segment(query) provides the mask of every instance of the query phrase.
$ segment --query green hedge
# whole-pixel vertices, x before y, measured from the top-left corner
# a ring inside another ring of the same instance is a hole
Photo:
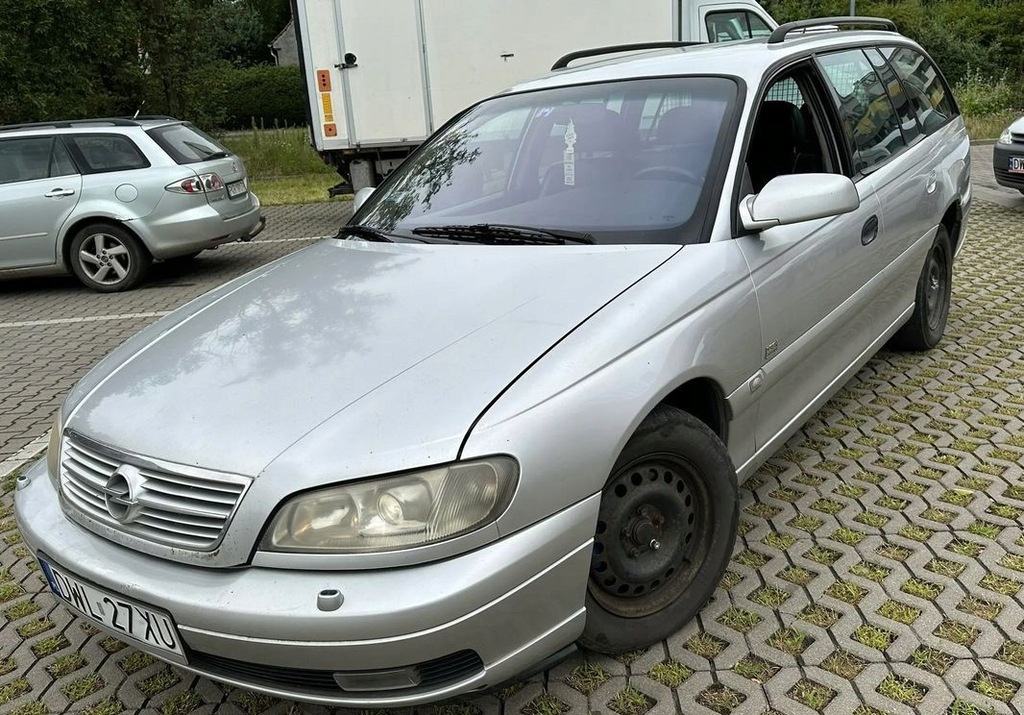
[[[193,72],[188,82],[186,117],[207,129],[241,129],[253,127],[300,126],[307,122],[305,89],[299,69],[295,67],[262,66],[235,68],[225,62]]]

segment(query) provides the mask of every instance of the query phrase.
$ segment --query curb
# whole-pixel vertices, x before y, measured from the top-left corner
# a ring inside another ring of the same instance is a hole
[[[46,450],[49,439],[49,430],[46,433],[36,438],[12,456],[1,462],[0,463],[0,479],[6,478],[35,458],[41,454]]]

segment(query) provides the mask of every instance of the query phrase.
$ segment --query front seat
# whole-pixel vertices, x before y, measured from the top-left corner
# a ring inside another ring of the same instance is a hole
[[[797,173],[802,148],[806,142],[806,133],[804,120],[799,108],[790,102],[780,101],[765,101],[759,111],[751,139],[751,146],[748,155],[748,165],[755,192],[759,192],[771,179],[777,176]]]

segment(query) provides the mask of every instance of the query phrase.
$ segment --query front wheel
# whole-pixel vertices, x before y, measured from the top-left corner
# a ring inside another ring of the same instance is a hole
[[[895,348],[912,351],[921,351],[933,349],[943,336],[951,303],[952,269],[953,258],[949,235],[945,227],[940,224],[927,257],[916,287],[914,312],[909,320],[893,337],[892,343]]]
[[[94,224],[81,229],[74,237],[70,246],[70,262],[73,272],[86,287],[101,292],[115,292],[131,289],[144,278],[152,259],[140,242],[124,228],[110,224]]]
[[[603,491],[586,594],[587,618],[580,645],[604,653],[622,652],[646,646],[672,634],[692,619],[712,595],[728,563],[736,536],[738,500],[736,474],[723,443],[703,422],[680,410],[662,404],[645,419],[624,448]]]

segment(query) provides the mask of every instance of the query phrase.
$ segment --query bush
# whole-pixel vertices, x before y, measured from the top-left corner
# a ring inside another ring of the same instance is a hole
[[[206,129],[244,129],[254,127],[301,126],[307,123],[307,108],[304,84],[298,67],[258,66],[237,69],[226,63],[219,63],[193,73],[189,81],[186,117]]]
[[[1005,73],[997,78],[987,77],[969,66],[954,89],[954,94],[963,113],[970,116],[984,116],[998,113],[1004,110],[1015,108],[1022,101],[1017,88],[1007,81]]]

